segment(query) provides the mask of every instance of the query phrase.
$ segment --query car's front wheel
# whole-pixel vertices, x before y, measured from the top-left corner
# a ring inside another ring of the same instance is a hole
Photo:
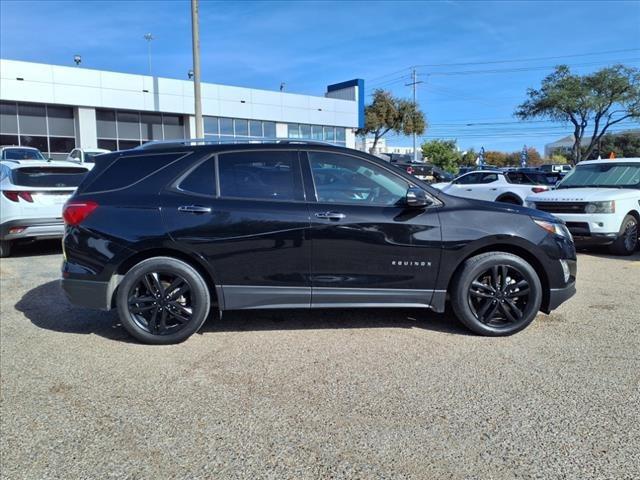
[[[639,236],[638,221],[633,215],[626,215],[622,223],[619,235],[615,242],[609,246],[611,252],[617,255],[632,255],[638,246]]]
[[[466,260],[454,281],[451,293],[451,302],[455,314],[463,324],[476,333],[488,336],[499,336],[510,335],[527,327],[533,320],[540,308],[542,300],[542,288],[540,279],[534,268],[522,258],[505,252],[491,252],[481,254]]]
[[[128,271],[118,287],[116,300],[118,312],[123,326],[133,337],[145,343],[154,344],[171,344],[183,341],[199,330],[209,313],[211,303],[209,290],[205,281],[197,270],[183,261],[168,257],[155,257],[140,262]]]

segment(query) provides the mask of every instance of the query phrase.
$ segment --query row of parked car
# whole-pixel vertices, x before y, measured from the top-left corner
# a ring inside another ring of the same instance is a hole
[[[567,165],[546,165],[536,168],[499,168],[493,167],[465,169],[456,177],[431,164],[397,161],[392,165],[450,195],[472,199],[499,202],[539,209],[553,214],[565,221],[579,246],[606,245],[616,254],[631,254],[638,246],[640,194],[638,190],[638,177],[640,170],[637,159],[616,159],[581,162],[574,171]],[[0,220],[0,257],[9,255],[14,241],[62,236],[64,228],[61,213],[62,206],[95,163],[96,156],[110,152],[103,149],[73,149],[64,162],[47,159],[35,147],[0,147],[0,186],[2,190]]]

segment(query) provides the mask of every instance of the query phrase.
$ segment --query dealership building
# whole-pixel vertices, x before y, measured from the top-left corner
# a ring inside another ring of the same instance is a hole
[[[36,147],[53,158],[64,158],[74,147],[116,150],[129,149],[148,141],[195,138],[194,98],[192,81],[0,59],[0,144]],[[357,79],[327,86],[324,96],[312,96],[207,83],[201,83],[205,138],[213,140],[241,141],[271,138],[319,140],[355,148],[355,130],[364,123],[364,80]]]

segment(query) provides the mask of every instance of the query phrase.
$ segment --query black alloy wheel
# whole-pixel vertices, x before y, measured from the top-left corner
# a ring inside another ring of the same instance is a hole
[[[493,327],[500,327],[521,322],[529,302],[530,288],[529,284],[521,272],[515,267],[508,265],[494,265],[477,276],[468,289],[468,301],[472,312],[481,323]]]
[[[192,266],[183,261],[169,257],[153,257],[140,262],[126,273],[116,292],[116,303],[122,325],[133,337],[145,343],[156,344],[171,344],[181,342],[199,330],[209,314],[211,301],[209,289],[201,274]]]
[[[185,279],[176,274],[159,271],[147,273],[130,289],[128,300],[129,311],[137,324],[148,333],[155,335],[165,335],[177,332],[192,321],[193,310],[190,286]]]
[[[529,263],[519,256],[505,252],[487,252],[468,259],[464,262],[455,277],[450,292],[451,305],[458,319],[471,330],[481,335],[494,336],[510,335],[527,327],[533,320],[540,309],[542,302],[542,284],[537,272]]]

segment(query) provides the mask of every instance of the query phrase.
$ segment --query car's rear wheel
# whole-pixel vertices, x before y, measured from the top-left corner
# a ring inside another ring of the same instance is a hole
[[[539,276],[531,265],[519,256],[503,252],[489,252],[472,257],[466,261],[454,281],[451,296],[452,307],[457,317],[463,324],[476,333],[489,336],[511,335],[525,328],[532,322],[539,310],[542,300],[542,288]]]
[[[154,257],[141,262],[128,271],[118,288],[116,302],[122,325],[132,336],[143,342],[153,344],[166,344],[179,343],[198,331],[208,316],[211,302],[210,295],[206,282],[194,267],[178,259],[167,257]]]
[[[8,240],[3,240],[1,241],[0,242],[0,258],[9,257],[11,253],[12,242]]]
[[[633,254],[637,247],[639,240],[638,220],[633,215],[626,215],[623,221],[617,240],[609,247],[611,252],[617,255],[625,255],[627,256]]]

